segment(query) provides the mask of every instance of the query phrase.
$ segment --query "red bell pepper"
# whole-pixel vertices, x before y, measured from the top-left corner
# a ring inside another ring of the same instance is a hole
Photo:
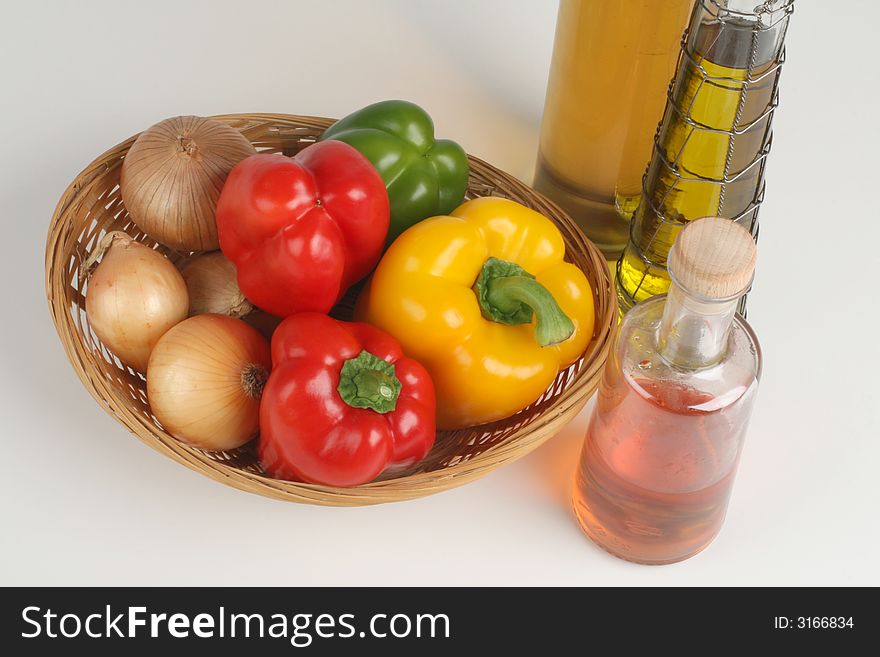
[[[280,316],[306,311],[327,312],[352,284],[364,277],[375,267],[382,252],[389,225],[389,201],[383,180],[371,163],[353,147],[337,140],[311,145],[293,158],[275,154],[257,154],[242,160],[230,171],[217,204],[216,215],[221,250],[237,266],[239,287],[248,299],[265,311]]]
[[[404,356],[398,343],[386,333],[368,324],[342,322],[318,313],[301,313],[287,318],[277,327],[272,340],[273,368],[262,394],[260,412],[259,459],[271,477],[335,486],[353,486],[371,481],[384,471],[404,469],[422,459],[432,447],[435,436],[435,396],[433,383],[426,370],[417,362]]]

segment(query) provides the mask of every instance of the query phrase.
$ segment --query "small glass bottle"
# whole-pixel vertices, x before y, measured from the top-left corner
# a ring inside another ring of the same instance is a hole
[[[613,555],[641,564],[666,564],[689,558],[707,546],[718,533],[724,518],[760,375],[762,354],[750,325],[736,313],[737,301],[750,287],[755,265],[755,243],[748,231],[729,219],[707,218],[691,222],[681,231],[669,255],[668,267],[672,281],[669,293],[638,304],[624,317],[615,346],[606,364],[576,477],[573,506],[580,525],[591,539]]]

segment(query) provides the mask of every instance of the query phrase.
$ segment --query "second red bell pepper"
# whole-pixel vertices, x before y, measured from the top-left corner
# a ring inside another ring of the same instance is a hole
[[[239,287],[249,300],[265,311],[281,317],[304,311],[327,312],[352,284],[364,277],[373,269],[381,255],[389,225],[389,201],[383,180],[370,162],[354,148],[342,142],[330,141],[311,145],[293,158],[275,154],[257,154],[242,160],[229,173],[217,205],[216,216],[221,250],[237,266]]]
[[[436,403],[433,383],[426,370],[417,362],[404,356],[398,343],[390,335],[368,324],[341,322],[319,313],[302,313],[287,318],[277,328],[272,339],[272,371],[262,393],[260,413],[259,459],[271,477],[335,486],[352,486],[369,482],[384,471],[404,469],[422,459],[434,444]]]

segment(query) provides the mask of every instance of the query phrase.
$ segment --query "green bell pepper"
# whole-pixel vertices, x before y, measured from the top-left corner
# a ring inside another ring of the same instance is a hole
[[[384,180],[390,201],[391,220],[387,239],[389,243],[410,226],[431,216],[448,214],[462,203],[468,182],[468,162],[466,153],[458,144],[450,140],[435,140],[433,121],[422,108],[410,102],[399,100],[388,100],[369,105],[341,119],[327,129],[320,140],[341,140],[354,147],[370,160]]]

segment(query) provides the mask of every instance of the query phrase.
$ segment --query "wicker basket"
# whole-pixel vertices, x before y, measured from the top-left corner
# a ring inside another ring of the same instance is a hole
[[[186,445],[164,432],[149,410],[143,376],[126,367],[102,345],[89,326],[85,310],[86,286],[79,283],[79,267],[106,231],[122,230],[151,246],[156,245],[132,224],[120,198],[119,181],[121,164],[136,135],[98,157],[67,187],[52,217],[46,248],[46,286],[53,320],[70,361],[88,391],[112,415],[146,444],[192,469],[236,488],[283,500],[337,506],[353,506],[411,499],[439,492],[469,482],[527,453],[555,434],[578,413],[596,387],[609,350],[616,309],[608,268],[601,254],[560,208],[512,177],[471,155],[468,198],[491,195],[514,199],[553,219],[565,238],[568,259],[584,270],[593,287],[596,306],[596,331],[582,358],[560,374],[539,400],[521,412],[505,420],[478,427],[440,433],[430,454],[412,470],[354,488],[337,488],[276,480],[267,477],[260,467],[253,444],[228,452],[211,453]],[[238,114],[213,117],[239,129],[261,151],[294,154],[315,141],[332,119],[274,114]],[[336,314],[344,316],[351,306],[344,303]],[[158,247],[171,257],[183,256]]]

